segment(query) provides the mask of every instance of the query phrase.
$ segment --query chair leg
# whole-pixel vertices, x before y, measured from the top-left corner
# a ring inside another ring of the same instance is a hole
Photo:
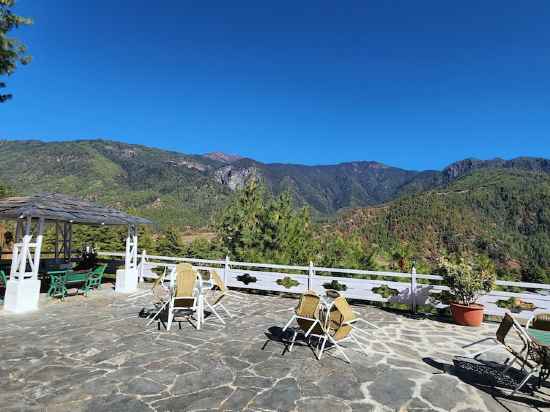
[[[170,331],[173,319],[173,315],[174,316],[172,308],[169,309],[168,318],[167,327],[167,331]]]
[[[283,332],[286,331],[286,330],[291,324],[294,320],[296,316],[294,315],[293,315],[286,325],[284,327],[282,330]]]
[[[465,349],[487,341],[492,341],[496,343],[498,343],[495,338],[491,337],[488,337],[474,342],[464,346],[461,348]]]
[[[525,376],[525,377],[512,393],[509,395],[510,397],[514,396],[516,392],[520,390],[529,379],[536,371],[538,369],[534,369]]]
[[[317,355],[317,359],[320,360],[322,356],[325,346],[327,339],[328,338],[324,337],[322,339],[321,347]]]
[[[370,338],[372,337],[367,334],[370,333],[366,331],[353,325],[349,325],[352,327],[353,331],[357,332],[361,337],[366,338]]]
[[[508,363],[506,367],[503,371],[503,374],[506,374],[508,371],[517,360],[518,359],[514,357],[511,362]]]
[[[291,343],[289,347],[289,352],[291,352],[295,342],[296,337],[297,337],[298,332],[296,329],[293,334],[293,339],[292,337]]]
[[[225,322],[219,314],[211,304],[206,301],[205,302],[207,307],[211,310],[221,323],[225,325]]]
[[[468,355],[467,357],[472,359],[476,358],[480,355],[485,353],[497,350],[502,348],[501,344],[499,343],[500,344],[496,344],[493,346],[480,351],[473,354]]]
[[[345,353],[343,349],[332,337],[328,336],[328,338],[330,341],[337,349],[343,356],[346,360],[347,362],[351,364],[351,361]]]
[[[168,303],[169,302],[165,302],[161,307],[153,316],[146,325],[147,326],[149,326],[160,314],[165,308]]]
[[[366,355],[368,355],[368,353],[366,349],[353,334],[350,334],[351,339],[354,341],[365,354]]]
[[[220,303],[220,304],[217,305],[220,306],[230,318],[233,318],[233,315],[228,311],[224,305]]]

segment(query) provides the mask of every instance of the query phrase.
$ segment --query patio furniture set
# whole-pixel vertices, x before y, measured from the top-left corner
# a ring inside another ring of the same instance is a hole
[[[302,294],[296,307],[289,309],[295,311],[281,331],[291,330],[290,339],[283,339],[286,344],[285,350],[292,351],[298,335],[302,336],[304,341],[312,350],[319,361],[328,345],[338,351],[348,363],[352,363],[341,344],[347,341],[356,344],[362,352],[367,353],[364,341],[368,339],[371,331],[378,329],[377,326],[358,316],[359,313],[353,310],[344,295],[337,291],[329,290],[326,296],[320,296],[315,291],[309,290]],[[233,317],[221,302],[223,298],[228,295],[228,290],[215,269],[208,269],[202,274],[191,265],[186,263],[176,265],[164,265],[172,269],[168,275],[166,270],[155,281],[149,293],[154,296],[154,310],[148,317],[148,325],[156,320],[162,322],[160,315],[164,312],[167,316],[166,330],[170,330],[175,319],[181,317],[189,321],[197,330],[206,322],[205,309],[212,313],[221,323],[226,324],[220,313],[220,308],[228,316]],[[463,347],[466,348],[489,341],[496,344],[468,356],[475,358],[484,353],[499,349],[505,350],[512,355],[512,359],[506,361],[504,374],[516,363],[519,363],[526,375],[510,396],[514,395],[534,375],[539,374],[539,385],[550,376],[550,313],[538,313],[523,327],[507,312],[497,330],[495,338],[487,338]],[[516,331],[523,346],[520,350],[516,350],[505,338],[512,329]],[[364,325],[370,329],[363,329],[358,325]]]
[[[107,266],[106,264],[100,264],[93,269],[76,271],[71,269],[52,271],[47,272],[50,279],[50,286],[48,290],[48,296],[53,297],[60,297],[62,301],[68,294],[71,287],[76,287],[78,293],[83,293],[86,297],[90,291],[100,286]]]
[[[155,308],[149,319],[148,326],[155,320],[160,320],[160,316],[166,309],[168,316],[166,329],[170,330],[175,318],[183,318],[191,322],[195,321],[194,326],[199,330],[206,320],[204,313],[206,307],[224,325],[225,321],[221,315],[219,309],[223,310],[227,316],[232,317],[232,315],[223,304],[222,301],[229,293],[223,281],[216,270],[210,269],[201,274],[189,264],[181,263],[176,266],[172,265],[164,266],[171,269],[170,274],[166,271],[155,280],[151,292],[154,297]]]

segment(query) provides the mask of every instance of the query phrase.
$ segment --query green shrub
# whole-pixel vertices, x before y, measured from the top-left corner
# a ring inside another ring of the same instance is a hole
[[[286,276],[286,277],[277,280],[276,283],[288,289],[299,285],[300,283],[290,277]]]
[[[445,283],[449,288],[455,302],[463,305],[468,306],[476,302],[480,296],[491,291],[496,283],[496,276],[493,270],[489,267],[481,265],[473,265],[462,258],[456,263],[450,261],[445,258],[440,258],[440,264],[441,272]]]
[[[336,280],[332,280],[331,282],[324,283],[323,286],[325,289],[329,289],[339,291],[343,291],[347,290],[347,286],[344,284],[340,283]]]

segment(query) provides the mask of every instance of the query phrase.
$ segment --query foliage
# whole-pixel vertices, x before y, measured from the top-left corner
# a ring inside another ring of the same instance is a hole
[[[455,302],[468,306],[476,302],[481,295],[485,293],[489,293],[494,287],[496,279],[495,273],[488,268],[478,264],[475,266],[463,259],[458,260],[456,263],[450,261],[445,258],[441,258],[440,262],[441,272],[445,283],[449,288],[451,293],[454,297]]]
[[[294,279],[288,276],[285,276],[285,277],[276,281],[277,284],[282,286],[288,289],[299,285],[300,283]]]
[[[358,235],[347,236],[337,233],[328,233],[324,232],[317,239],[317,258],[321,266],[328,267],[338,267],[354,269],[360,269],[377,270],[378,266],[376,262],[376,253],[368,251],[363,240]]]
[[[414,258],[418,273],[437,270],[440,257],[475,259],[484,259],[492,264],[499,277],[517,281],[550,282],[550,178],[547,173],[533,172],[515,169],[488,169],[474,172],[453,182],[447,187],[402,198],[379,208],[361,209],[348,213],[340,218],[337,227],[349,237],[360,236],[367,248],[377,247],[379,257],[383,256],[386,261],[381,264],[388,269],[409,271]]]
[[[344,284],[339,282],[335,279],[334,279],[330,282],[324,283],[323,286],[325,289],[330,290],[343,291],[347,290],[347,286]]]
[[[381,285],[381,286],[373,288],[372,291],[377,294],[383,297],[384,298],[389,298],[393,296],[397,296],[399,293],[399,291],[395,289],[391,288],[386,285]]]
[[[9,37],[7,33],[21,26],[32,24],[32,20],[18,15],[13,12],[13,8],[15,5],[15,0],[0,0],[0,76],[13,74],[18,64],[25,65],[29,63],[32,58],[26,54],[26,46],[16,39]],[[4,102],[12,97],[11,94],[0,94],[0,103]],[[4,82],[0,82],[0,89],[6,86]]]
[[[522,311],[533,311],[538,308],[533,303],[525,302],[518,298],[511,297],[506,300],[499,300],[495,303],[498,307],[508,309],[513,313],[518,313]]]
[[[178,232],[174,227],[170,227],[157,242],[157,248],[158,252],[161,256],[184,257],[186,249],[180,240],[180,236]]]
[[[314,254],[313,230],[310,221],[308,210],[304,209],[297,211],[293,210],[291,196],[286,192],[273,199],[269,196],[264,187],[252,179],[243,189],[239,191],[231,204],[223,211],[217,225],[217,229],[222,251],[237,260],[246,261],[266,261],[284,264],[307,264]]]
[[[245,273],[245,274],[237,276],[237,280],[247,285],[250,283],[253,283],[257,281],[257,278],[247,273]]]

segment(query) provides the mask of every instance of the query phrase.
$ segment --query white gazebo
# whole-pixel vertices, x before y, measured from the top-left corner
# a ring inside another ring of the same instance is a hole
[[[72,243],[72,224],[99,225],[128,225],[128,234],[126,240],[125,269],[117,272],[115,291],[122,293],[131,293],[137,290],[137,261],[138,247],[137,227],[141,224],[152,224],[149,220],[129,215],[121,211],[55,193],[47,193],[32,196],[4,198],[0,200],[0,219],[16,220],[15,242],[13,247],[11,267],[4,300],[5,310],[10,312],[21,313],[38,309],[40,286],[38,275],[44,228],[47,224],[56,225],[55,258],[62,254],[65,259],[70,259]]]

